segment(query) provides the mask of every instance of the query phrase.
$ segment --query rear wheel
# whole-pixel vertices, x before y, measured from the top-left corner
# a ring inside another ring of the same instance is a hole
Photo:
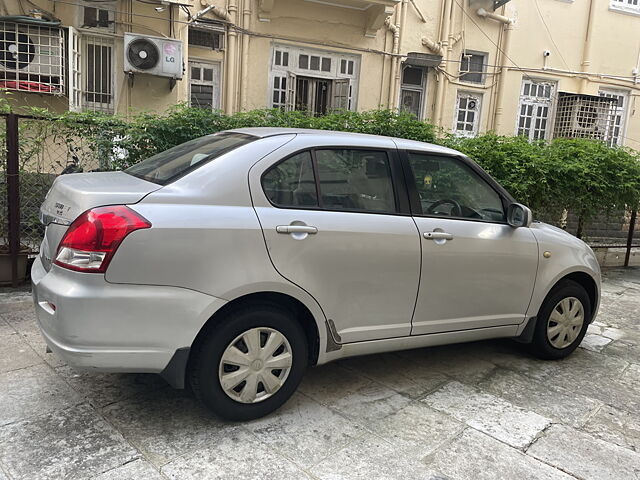
[[[208,408],[218,415],[229,420],[248,420],[263,416],[277,409],[289,399],[299,384],[307,364],[307,347],[304,332],[291,313],[275,306],[261,305],[246,308],[229,314],[222,322],[215,325],[196,349],[190,373],[190,381],[195,394]]]
[[[558,359],[566,357],[576,349],[584,337],[591,318],[591,307],[589,297],[585,289],[579,284],[570,280],[566,280],[556,286],[546,298],[539,312],[532,342],[529,346],[529,350],[536,356],[543,359]]]

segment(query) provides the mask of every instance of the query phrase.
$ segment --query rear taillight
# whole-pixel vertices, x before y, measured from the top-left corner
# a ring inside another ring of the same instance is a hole
[[[130,233],[136,230],[150,228],[152,224],[128,207],[121,205],[92,208],[80,215],[69,227],[59,246],[54,263],[62,267],[82,272],[104,273],[110,261],[123,239]]]

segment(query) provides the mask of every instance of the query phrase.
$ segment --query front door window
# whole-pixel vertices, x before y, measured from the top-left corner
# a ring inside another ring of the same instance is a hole
[[[423,215],[453,217],[491,221],[505,222],[505,215],[502,200],[496,191],[476,173],[458,159],[426,154],[408,153],[409,162],[415,178],[422,212]]]

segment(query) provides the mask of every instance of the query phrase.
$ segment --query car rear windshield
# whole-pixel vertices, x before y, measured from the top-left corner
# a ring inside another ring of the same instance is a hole
[[[221,133],[198,138],[176,146],[146,159],[123,171],[134,176],[161,185],[165,185],[196,169],[210,161],[230,151],[255,140],[254,136],[236,133]]]

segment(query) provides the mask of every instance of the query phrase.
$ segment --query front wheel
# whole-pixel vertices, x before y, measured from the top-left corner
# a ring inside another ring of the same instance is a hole
[[[545,300],[539,312],[532,342],[529,346],[530,352],[541,359],[558,359],[566,357],[574,351],[583,339],[591,319],[591,306],[589,297],[585,289],[579,284],[570,280],[566,280],[554,287]]]
[[[196,395],[208,408],[221,417],[231,420],[248,420],[267,415],[285,403],[295,391],[300,382],[307,364],[307,345],[303,330],[290,313],[275,306],[252,306],[231,314],[209,331],[207,336],[194,353],[190,375],[191,385]]]

